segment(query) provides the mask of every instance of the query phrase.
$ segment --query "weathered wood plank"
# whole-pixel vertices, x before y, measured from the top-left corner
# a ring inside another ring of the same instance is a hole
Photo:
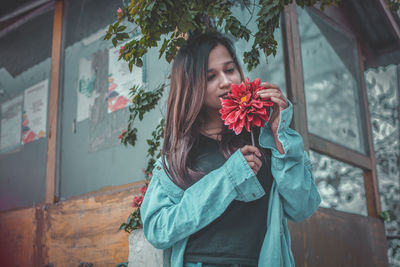
[[[332,158],[363,169],[370,170],[372,169],[371,160],[369,157],[362,154],[358,152],[345,147],[335,143],[329,140],[324,139],[319,136],[310,133],[309,136],[310,144],[310,148],[315,151],[321,154],[324,154]]]
[[[283,32],[282,37],[284,46],[285,74],[288,97],[292,102],[293,106],[293,119],[294,129],[302,135],[305,150],[309,151],[309,143],[306,110],[306,105],[304,89],[303,73],[299,31],[296,4],[294,3],[285,7],[283,14]]]
[[[361,114],[361,118],[363,121],[363,127],[366,131],[366,135],[367,139],[366,141],[367,149],[371,162],[372,169],[363,171],[365,190],[367,204],[368,216],[378,217],[381,211],[380,196],[378,185],[376,163],[376,161],[372,133],[372,129],[369,110],[368,105],[367,90],[365,84],[365,80],[364,71],[365,73],[363,57],[359,40],[357,46],[359,62],[359,66],[361,74],[361,91],[359,95],[361,104],[360,107]]]
[[[289,226],[291,233],[292,247],[296,264],[296,267],[314,267],[325,266],[323,267],[346,266],[383,267],[388,267],[386,236],[383,223],[380,219],[336,211],[332,209],[328,209],[320,208],[312,217],[305,221],[300,223],[295,223],[289,222]]]
[[[0,266],[32,266],[32,263],[37,262],[38,260],[34,252],[41,248],[37,244],[38,241],[36,237],[36,222],[35,218],[36,208],[28,208],[26,209],[22,209],[0,213]]]
[[[128,257],[128,233],[122,231],[118,232],[120,224],[125,221],[132,210],[131,203],[135,194],[139,193],[140,184],[129,190],[123,190],[118,192],[101,194],[81,199],[76,199],[63,202],[48,207],[44,214],[46,243],[48,247],[48,263],[53,263],[57,266],[76,266],[82,262],[87,262],[94,263],[95,266],[114,266],[118,263],[127,261]]]
[[[139,193],[144,181],[126,185],[103,189],[58,203],[11,211],[0,212],[0,266],[43,266],[51,263],[55,266],[77,266],[82,262],[90,262],[98,266],[114,266],[121,262],[128,261],[128,233],[118,230],[121,223],[125,221],[132,210],[131,204],[134,195]]]
[[[57,133],[58,110],[59,106],[59,87],[60,71],[62,28],[62,21],[64,6],[64,1],[59,0],[55,3],[54,12],[53,32],[51,66],[50,89],[49,101],[48,124],[48,145],[46,169],[46,188],[45,203],[54,203],[55,199],[55,183],[56,161]]]

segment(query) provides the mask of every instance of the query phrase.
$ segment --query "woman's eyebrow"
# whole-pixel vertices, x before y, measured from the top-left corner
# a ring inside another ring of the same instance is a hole
[[[229,61],[228,61],[223,64],[224,66],[234,63],[234,62],[235,61],[231,60]],[[211,72],[215,70],[213,69],[208,69],[207,72]]]

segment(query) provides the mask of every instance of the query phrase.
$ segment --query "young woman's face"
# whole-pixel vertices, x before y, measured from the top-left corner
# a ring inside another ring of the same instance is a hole
[[[241,83],[241,78],[240,73],[231,56],[228,50],[224,45],[218,44],[215,48],[211,50],[208,60],[207,87],[205,101],[205,105],[207,109],[219,110],[221,107],[220,97],[223,98],[227,97],[227,94],[230,90],[230,86],[232,83],[237,84]]]

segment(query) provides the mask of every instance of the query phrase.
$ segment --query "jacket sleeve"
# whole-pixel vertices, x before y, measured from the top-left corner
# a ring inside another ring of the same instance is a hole
[[[153,176],[146,193],[140,210],[144,233],[147,240],[155,247],[161,249],[165,249],[170,247],[175,243],[191,235],[207,225],[220,216],[234,199],[240,200],[248,202],[262,197],[265,193],[257,178],[248,164],[241,152],[238,149],[221,167],[207,174],[194,184],[184,191],[177,187],[167,176],[161,165],[161,160],[159,159],[153,172]]]
[[[305,220],[313,214],[318,208],[321,201],[320,195],[314,182],[314,177],[312,171],[312,165],[304,149],[303,139],[299,133],[289,127],[292,118],[293,110],[292,104],[289,101],[289,106],[285,110],[281,111],[280,121],[278,129],[278,140],[282,143],[284,150],[284,154],[281,154],[276,148],[275,141],[268,123],[261,129],[259,142],[262,147],[271,149],[272,154],[271,161],[271,172],[277,184],[277,188],[281,198],[285,214],[288,219],[296,222]]]

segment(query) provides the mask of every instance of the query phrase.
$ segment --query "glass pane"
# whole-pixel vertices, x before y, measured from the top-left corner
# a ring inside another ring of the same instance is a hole
[[[60,194],[61,199],[97,190],[103,187],[130,183],[145,179],[141,170],[146,166],[147,140],[162,116],[159,108],[146,115],[143,121],[134,126],[139,129],[135,147],[121,145],[118,135],[127,127],[129,114],[127,106],[129,101],[129,89],[135,84],[142,84],[147,83],[151,89],[166,80],[169,66],[163,59],[158,60],[158,53],[156,49],[152,49],[147,55],[142,69],[134,67],[133,75],[129,73],[127,64],[123,61],[116,61],[119,49],[112,46],[111,42],[103,40],[108,25],[116,20],[117,11],[122,1],[96,0],[83,1],[77,0],[67,1],[67,26],[64,73],[62,128]],[[132,36],[138,33],[132,31]]]
[[[298,8],[299,28],[300,35],[304,77],[304,87],[306,99],[306,105],[308,126],[308,130],[312,133],[336,143],[365,154],[368,153],[366,151],[360,113],[360,107],[359,92],[361,87],[356,40],[338,29],[333,27],[325,21],[306,9]]]
[[[365,72],[366,85],[368,98],[374,148],[377,166],[377,171],[382,210],[389,210],[398,218],[390,222],[385,221],[385,226],[387,235],[400,235],[400,171],[399,167],[400,161],[400,136],[399,113],[398,115],[399,106],[397,66],[392,65],[384,68],[374,69],[370,69]],[[394,266],[400,265],[400,251],[395,247],[399,245],[399,240],[388,242],[388,249],[389,263]]]
[[[362,169],[357,168],[311,150],[310,151],[310,159],[313,165],[313,172],[318,190],[321,196],[322,202],[320,206],[324,208],[332,208],[340,211],[367,216],[367,212],[363,174]]]
[[[51,62],[51,53],[53,18],[53,10],[43,10],[40,14],[27,20],[24,24],[9,30],[3,30],[0,35],[0,119],[0,210],[29,206],[44,201],[46,185],[47,135],[47,120],[48,98]]]
[[[266,57],[264,53],[260,50],[260,63],[257,68],[253,69],[250,74],[243,63],[243,53],[246,51],[250,51],[254,38],[250,38],[249,42],[242,40],[237,40],[235,43],[236,53],[242,65],[245,77],[249,77],[250,81],[259,78],[264,82],[265,81],[278,85],[286,97],[286,88],[284,62],[282,40],[282,33],[280,27],[274,31],[275,38],[278,43],[278,47],[276,56],[271,55]],[[252,1],[247,9],[238,5],[233,8],[232,11],[234,15],[242,24],[246,25],[253,33],[257,31],[256,16],[250,13],[257,14],[259,8],[257,4],[254,8]]]

